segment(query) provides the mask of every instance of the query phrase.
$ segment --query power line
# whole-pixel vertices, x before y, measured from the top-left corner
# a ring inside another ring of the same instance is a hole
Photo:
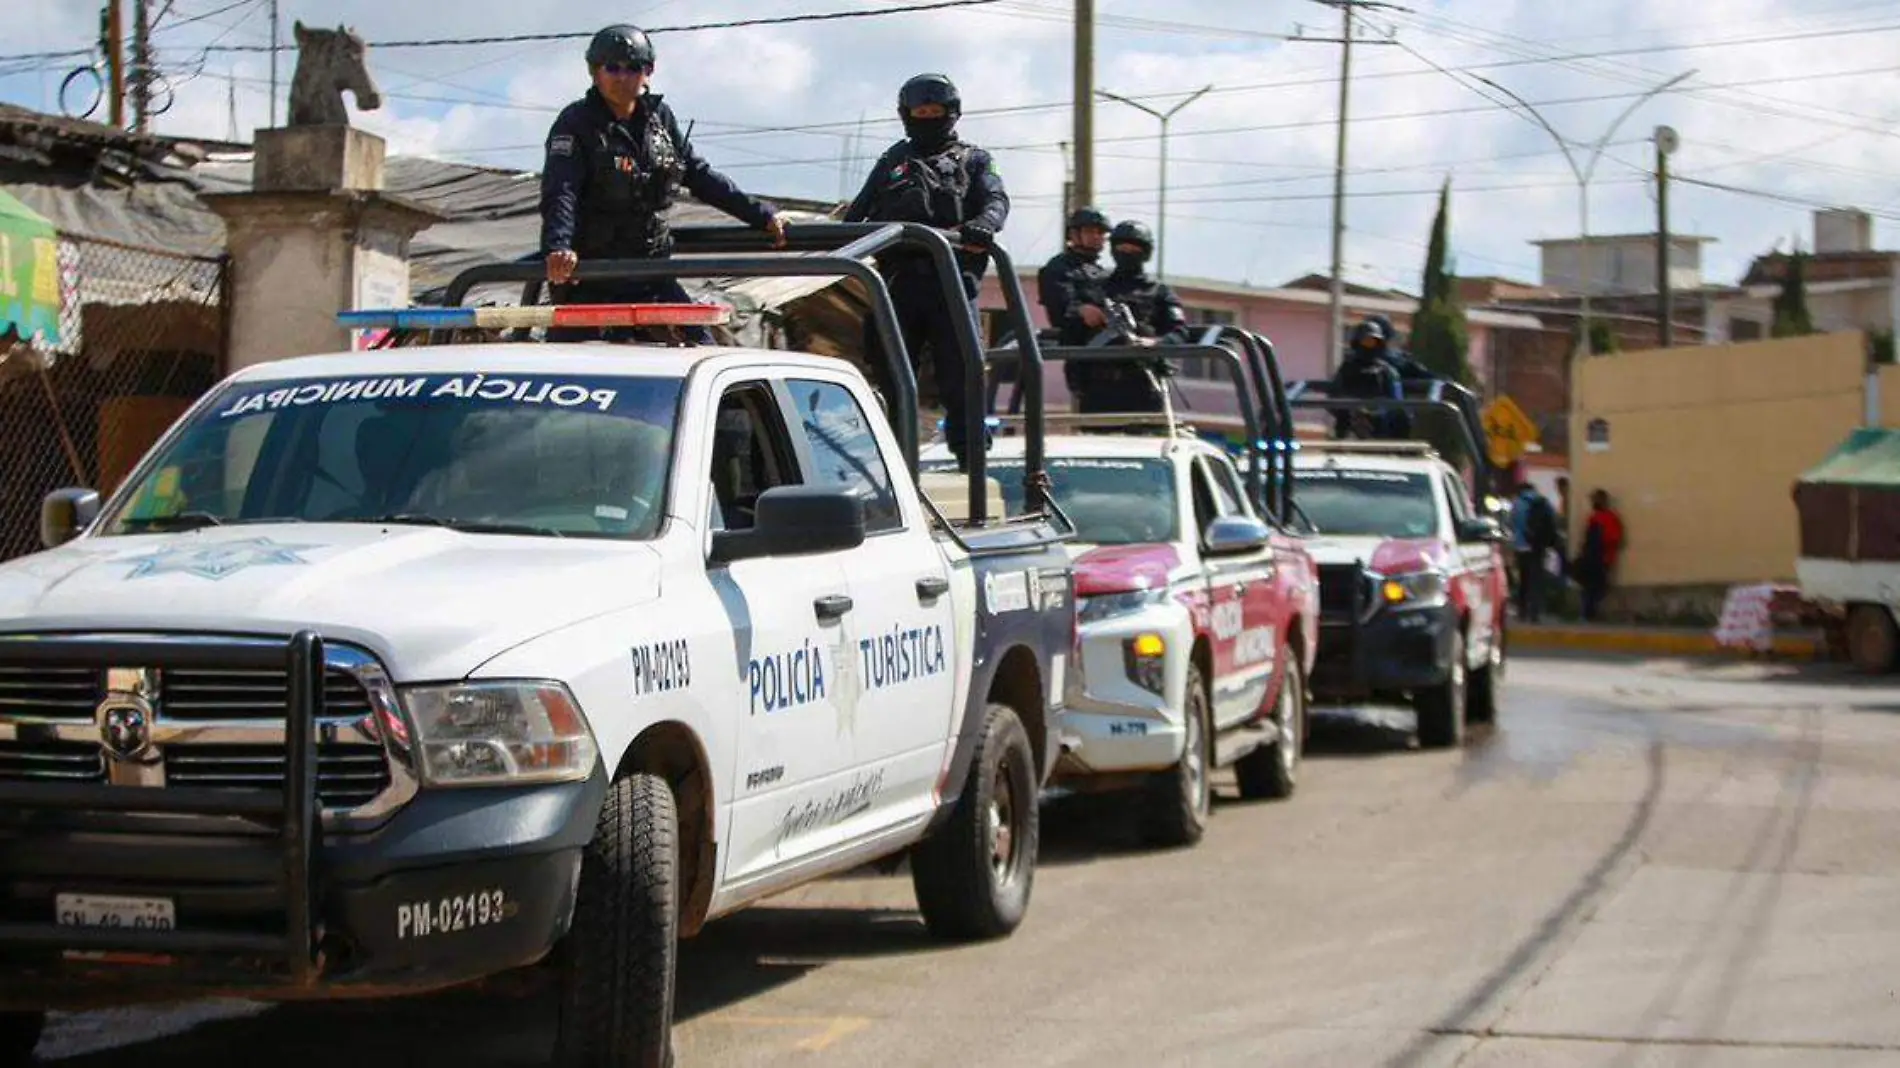
[[[854,11],[822,12],[644,28],[649,35],[871,18],[994,4],[1001,0],[934,0],[924,3]],[[380,50],[455,47],[590,39],[596,30],[543,33],[439,38],[370,42],[369,47]],[[229,45],[216,48],[218,52],[269,52],[273,46]]]

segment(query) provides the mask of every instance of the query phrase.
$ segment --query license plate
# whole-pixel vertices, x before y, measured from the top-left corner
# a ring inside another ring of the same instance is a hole
[[[175,926],[175,903],[169,899],[77,894],[57,894],[56,899],[57,923],[62,926],[118,928],[136,930],[172,930]]]

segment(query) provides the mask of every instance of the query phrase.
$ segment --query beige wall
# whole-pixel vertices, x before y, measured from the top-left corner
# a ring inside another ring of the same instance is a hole
[[[1864,339],[1858,332],[1732,345],[1687,347],[1592,358],[1576,364],[1571,460],[1573,471],[1572,545],[1579,544],[1591,489],[1608,489],[1628,528],[1629,546],[1616,577],[1618,586],[1667,586],[1793,579],[1798,540],[1790,488],[1798,475],[1824,457],[1862,420],[1865,402]],[[1610,422],[1610,448],[1593,453],[1584,445],[1588,423],[1599,416]],[[1887,411],[1900,414],[1900,377],[1881,398]]]

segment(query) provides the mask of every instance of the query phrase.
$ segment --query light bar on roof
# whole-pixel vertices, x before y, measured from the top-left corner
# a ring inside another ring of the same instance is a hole
[[[727,325],[733,310],[725,305],[690,303],[623,303],[613,304],[541,305],[480,307],[371,309],[341,312],[338,316],[339,325],[353,329],[439,330],[458,329],[520,329],[540,327],[573,327],[582,328],[692,326]]]

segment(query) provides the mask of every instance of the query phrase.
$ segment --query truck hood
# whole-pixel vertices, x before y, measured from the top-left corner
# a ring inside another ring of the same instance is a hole
[[[1445,564],[1451,548],[1440,540],[1433,538],[1406,538],[1394,539],[1375,536],[1312,536],[1302,542],[1317,564],[1327,565],[1360,563],[1381,574],[1407,573]]]
[[[572,623],[655,599],[660,593],[660,555],[644,543],[460,533],[442,528],[347,524],[287,524],[215,528],[183,533],[81,538],[64,547],[0,565],[0,632],[74,630],[225,633],[283,636],[312,627],[328,638],[360,644],[379,655],[399,682],[460,677],[512,646]]]
[[[1181,557],[1173,545],[1151,544],[1081,547],[1074,559],[1076,590],[1078,597],[1167,587],[1173,571],[1181,565]]]

